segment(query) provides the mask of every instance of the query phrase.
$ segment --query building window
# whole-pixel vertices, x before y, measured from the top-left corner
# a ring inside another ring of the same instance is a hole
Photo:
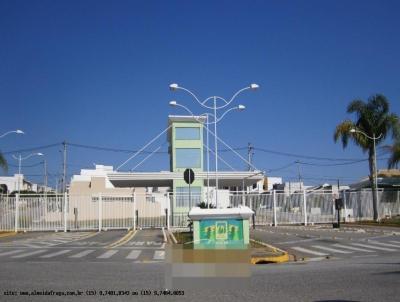
[[[199,148],[177,148],[176,151],[176,168],[201,168],[201,149]]]
[[[175,139],[178,140],[199,140],[200,138],[200,128],[198,127],[176,127],[175,130]]]
[[[189,187],[187,186],[185,187],[176,187],[176,195],[175,193],[176,199],[176,207],[188,207],[190,208],[198,205],[201,201],[201,187],[191,187],[191,193],[189,196]]]

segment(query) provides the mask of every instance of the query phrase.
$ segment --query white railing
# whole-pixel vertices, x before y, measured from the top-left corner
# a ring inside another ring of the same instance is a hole
[[[31,195],[18,194],[14,196],[0,195],[0,231],[67,231],[121,229],[140,228],[185,227],[189,225],[188,211],[202,202],[207,202],[207,197],[197,194],[189,195],[166,193],[137,194],[131,195],[114,195],[108,194],[86,195],[53,194]],[[274,191],[263,194],[255,194],[233,193],[218,197],[220,203],[230,207],[236,207],[242,205],[248,206],[255,212],[254,219],[254,224],[259,225],[298,224],[330,223],[337,221],[337,212],[334,207],[334,194],[327,192],[298,192],[290,194]],[[341,192],[340,196],[344,201],[344,208],[341,213],[344,220],[349,222],[373,219],[372,191]],[[379,214],[381,218],[400,215],[400,191],[380,191],[378,195],[379,199]],[[209,197],[208,199],[211,205],[215,202]]]

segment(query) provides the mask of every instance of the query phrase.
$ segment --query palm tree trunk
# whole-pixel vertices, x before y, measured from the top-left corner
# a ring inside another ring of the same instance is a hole
[[[376,188],[375,184],[376,184],[375,178],[376,174],[376,168],[375,170],[376,165],[375,160],[375,152],[374,148],[370,148],[369,151],[369,165],[370,175],[369,177],[372,190],[372,194],[373,212],[373,217],[374,221],[378,221],[378,212]]]

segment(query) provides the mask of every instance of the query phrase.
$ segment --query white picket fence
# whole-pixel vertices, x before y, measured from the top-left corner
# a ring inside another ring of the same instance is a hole
[[[32,195],[18,195],[14,196],[0,195],[0,231],[67,231],[121,229],[140,228],[187,227],[189,223],[188,214],[190,208],[207,199],[203,196],[195,195],[181,195],[155,193],[151,194],[134,194],[130,196],[110,195],[101,194],[97,195],[74,195],[64,194]],[[331,223],[337,220],[337,212],[334,207],[334,198],[339,197],[327,192],[302,192],[290,194],[274,191],[266,194],[243,194],[239,193],[224,195],[225,200],[220,199],[221,203],[234,207],[244,205],[252,208],[255,213],[254,218],[254,225],[304,224],[325,223]],[[372,191],[359,191],[355,192],[347,191],[340,194],[345,203],[341,215],[346,221],[373,220]],[[379,214],[381,218],[400,215],[400,191],[379,191],[378,195],[379,201]]]

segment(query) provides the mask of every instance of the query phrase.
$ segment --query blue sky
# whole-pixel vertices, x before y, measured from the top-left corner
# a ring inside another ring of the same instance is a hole
[[[370,94],[383,93],[390,99],[392,111],[400,115],[400,59],[400,21],[398,17],[399,1],[9,1],[1,0],[0,5],[0,97],[3,113],[0,122],[0,132],[20,128],[27,133],[23,136],[10,135],[0,140],[0,149],[5,152],[10,164],[17,164],[6,152],[65,141],[74,143],[137,150],[166,127],[168,114],[184,114],[182,110],[169,107],[168,102],[174,98],[197,113],[204,112],[187,94],[169,92],[168,85],[174,81],[193,90],[202,98],[214,95],[229,97],[237,90],[253,82],[260,84],[260,91],[243,93],[235,104],[246,104],[246,111],[229,114],[219,126],[220,137],[234,147],[245,147],[249,141],[256,147],[282,152],[331,158],[365,158],[364,154],[352,144],[345,150],[332,139],[334,126],[346,117],[346,106],[353,98],[367,99]],[[328,182],[328,178],[339,178],[344,182],[352,182],[368,173],[367,162],[342,166],[301,166],[300,170],[307,183]],[[116,166],[125,160],[130,154],[68,147],[68,173],[76,173],[81,168],[103,163]],[[255,151],[254,164],[262,170],[280,168],[300,158]],[[45,153],[52,176],[61,172],[60,146],[37,151]],[[168,170],[168,156],[157,153],[138,170]],[[290,180],[297,177],[297,166],[293,166],[270,174]],[[246,166],[226,151],[221,156],[238,170]],[[41,175],[42,166],[22,168],[26,175]],[[23,163],[30,166],[40,162],[40,158],[32,158]],[[310,163],[329,164],[328,161],[302,160]],[[166,142],[164,138],[152,146],[151,150]],[[32,180],[42,181],[42,176],[30,176]],[[384,169],[387,161],[381,160],[378,164]],[[125,167],[131,169],[138,160]],[[16,171],[11,165],[9,175]],[[161,150],[168,150],[165,144]]]

